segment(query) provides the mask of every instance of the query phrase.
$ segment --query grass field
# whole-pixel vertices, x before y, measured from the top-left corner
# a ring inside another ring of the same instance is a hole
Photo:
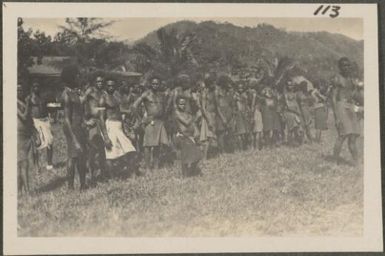
[[[363,166],[338,165],[328,160],[335,137],[335,130],[331,129],[325,133],[323,144],[304,145],[298,148],[283,147],[225,155],[202,163],[203,177],[183,178],[176,164],[173,168],[156,170],[141,177],[134,177],[124,180],[115,179],[98,185],[84,192],[68,191],[65,181],[65,144],[60,125],[55,125],[54,129],[55,137],[55,150],[54,161],[58,165],[54,171],[31,172],[35,193],[29,197],[18,197],[18,236],[131,236],[146,237],[171,236],[361,236],[363,231]],[[351,159],[345,146],[342,156],[346,159]],[[359,143],[362,153],[362,137]]]

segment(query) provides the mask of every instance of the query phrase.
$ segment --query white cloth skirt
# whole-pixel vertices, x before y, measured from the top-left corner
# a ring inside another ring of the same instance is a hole
[[[48,118],[33,118],[34,125],[39,135],[41,143],[39,147],[36,149],[42,149],[52,145],[53,143],[53,136],[51,130],[51,126],[50,122]]]
[[[112,143],[112,147],[110,150],[106,148],[106,159],[115,159],[126,154],[130,152],[136,151],[130,139],[124,134],[123,129],[122,123],[121,121],[111,120],[106,120],[106,127],[108,136]]]

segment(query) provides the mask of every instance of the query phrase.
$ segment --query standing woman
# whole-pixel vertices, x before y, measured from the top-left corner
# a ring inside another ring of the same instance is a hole
[[[351,67],[351,63],[349,59],[343,56],[338,62],[340,73],[336,75],[333,82],[332,101],[332,105],[334,112],[336,127],[338,135],[335,142],[334,149],[334,157],[338,162],[339,157],[344,141],[348,140],[348,147],[355,165],[358,165],[358,154],[357,139],[360,135],[360,126],[358,114],[364,108],[360,108],[356,102],[357,94],[359,94],[359,90],[352,76]]]
[[[63,129],[67,144],[67,172],[68,186],[70,190],[74,189],[75,168],[78,171],[80,179],[80,190],[86,189],[86,142],[87,134],[84,125],[84,113],[83,98],[81,98],[79,91],[78,85],[79,69],[75,66],[66,66],[61,73],[61,78],[64,84],[64,90],[62,94],[62,98],[64,110],[64,120]]]
[[[318,88],[313,89],[311,93],[315,103],[313,109],[314,107],[314,118],[316,134],[315,136],[315,140],[317,143],[321,143],[322,130],[323,131],[328,129],[327,125],[328,113],[328,111],[326,102],[327,100],[327,96],[322,93],[323,91],[321,86],[319,84]]]
[[[30,193],[29,168],[29,162],[30,154],[32,146],[32,139],[33,121],[31,116],[30,111],[29,101],[24,101],[25,91],[22,85],[18,83],[17,88],[17,121],[18,119],[17,128],[17,154],[18,176],[18,191],[21,193]]]
[[[268,86],[266,86],[262,89],[261,94],[261,109],[263,128],[264,136],[264,140],[268,147],[272,147],[273,145],[273,137],[274,133],[277,129],[277,119],[276,104],[276,100],[273,93],[272,88]]]
[[[300,87],[297,93],[297,98],[298,104],[300,108],[301,114],[301,123],[307,139],[311,144],[313,140],[311,132],[312,117],[310,112],[311,106],[313,102],[313,97],[310,95],[307,84],[305,81],[304,81],[300,83],[299,87]]]

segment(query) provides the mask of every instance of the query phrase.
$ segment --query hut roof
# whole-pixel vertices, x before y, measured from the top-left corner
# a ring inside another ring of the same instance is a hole
[[[74,57],[64,56],[44,56],[42,57],[32,57],[33,62],[32,66],[28,68],[30,75],[35,76],[59,77],[64,66],[68,65],[74,61]]]

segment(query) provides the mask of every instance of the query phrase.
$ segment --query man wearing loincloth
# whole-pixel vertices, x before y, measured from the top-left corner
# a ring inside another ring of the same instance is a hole
[[[122,116],[120,110],[120,101],[116,96],[115,92],[116,88],[116,84],[114,78],[108,78],[106,81],[106,93],[102,94],[100,99],[99,106],[101,109],[100,113],[101,125],[105,146],[106,162],[109,173],[114,173],[113,167],[116,162],[113,160],[122,160],[124,172],[123,175],[131,174],[131,172],[137,172],[136,150],[131,141],[126,135],[123,130]]]
[[[102,75],[97,75],[94,82],[94,86],[90,86],[85,93],[85,111],[86,125],[88,134],[87,138],[88,152],[88,167],[91,174],[91,178],[92,182],[95,182],[95,172],[99,169],[103,178],[107,178],[109,175],[106,169],[105,156],[105,147],[102,135],[100,120],[100,112],[99,103],[101,98],[104,93],[104,81]]]
[[[314,88],[311,92],[311,94],[314,100],[314,107],[313,105],[314,113],[314,126],[316,131],[315,140],[317,143],[321,143],[322,131],[326,130],[328,129],[327,122],[328,116],[327,99],[327,95],[324,94],[326,90],[326,86],[317,85],[317,88]]]
[[[200,140],[202,147],[205,161],[208,156],[208,152],[210,147],[217,147],[216,134],[216,115],[217,109],[216,105],[215,88],[215,74],[206,74],[200,96],[200,102],[201,106],[200,106],[202,117],[200,133]]]
[[[363,112],[363,108],[357,104],[357,101],[360,97],[359,88],[352,76],[352,66],[350,60],[343,56],[338,62],[340,73],[335,76],[333,80],[332,99],[332,105],[334,113],[336,127],[338,135],[335,142],[334,151],[334,158],[339,161],[339,157],[344,141],[348,140],[348,147],[355,165],[359,163],[359,158],[357,144],[357,139],[360,135],[360,125],[358,115],[358,113]]]
[[[234,94],[235,119],[234,126],[234,133],[237,139],[237,149],[241,151],[247,149],[247,137],[249,130],[248,115],[249,111],[248,100],[248,95],[246,89],[245,81],[239,81],[237,84],[235,93]]]
[[[234,116],[233,105],[233,95],[228,91],[232,85],[232,79],[227,75],[221,75],[217,81],[217,87],[215,91],[217,106],[216,104],[217,109],[216,122],[217,126],[216,133],[218,144],[218,148],[219,152],[233,152],[232,137]]]
[[[165,99],[163,93],[159,90],[160,82],[159,77],[153,77],[151,80],[150,88],[144,92],[135,102],[133,106],[137,110],[141,103],[144,103],[146,115],[143,119],[144,131],[144,135],[143,142],[145,163],[147,169],[158,168],[159,164],[160,149],[162,145],[168,145],[169,143],[168,135],[164,126],[164,117]]]
[[[67,144],[67,172],[68,186],[70,190],[74,189],[75,170],[79,171],[80,189],[82,190],[86,189],[86,176],[87,146],[86,148],[87,140],[87,135],[86,130],[84,127],[84,103],[80,93],[78,79],[79,81],[79,71],[77,66],[68,66],[62,69],[61,78],[64,84],[64,90],[61,97],[62,103],[64,110],[64,118],[63,129]]]
[[[175,116],[177,127],[177,133],[175,139],[175,143],[177,148],[180,152],[180,156],[182,172],[182,176],[192,176],[201,174],[201,171],[198,166],[199,161],[202,159],[202,153],[200,149],[196,143],[196,137],[194,136],[195,130],[195,118],[191,113],[186,111],[186,101],[187,99],[183,96],[178,96],[176,100],[176,105]]]
[[[40,140],[40,146],[36,148],[33,148],[33,158],[35,166],[39,172],[40,171],[39,156],[39,150],[46,148],[47,150],[47,163],[46,170],[53,170],[52,158],[53,160],[53,136],[52,134],[50,120],[48,116],[47,103],[40,95],[40,86],[38,82],[33,82],[31,90],[31,94],[26,98],[31,108],[31,115],[33,120],[34,126],[39,134]]]
[[[284,101],[284,107],[283,111],[285,119],[287,137],[287,141],[289,145],[296,146],[301,145],[303,137],[303,132],[301,124],[301,113],[300,108],[297,101],[297,94],[295,90],[295,87],[291,81],[288,81],[286,85],[285,84],[283,89]]]
[[[25,101],[25,88],[19,83],[17,86],[17,151],[18,183],[18,193],[30,193],[29,168],[29,161],[32,144],[32,139],[33,121],[31,117],[29,101]]]

